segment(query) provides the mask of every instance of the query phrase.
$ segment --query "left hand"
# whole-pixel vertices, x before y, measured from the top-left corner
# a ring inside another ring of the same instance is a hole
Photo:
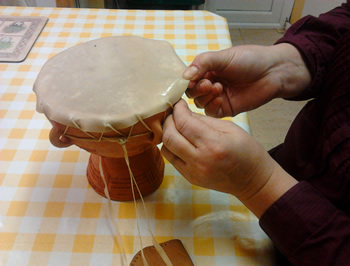
[[[239,113],[257,108],[275,98],[286,98],[296,96],[303,92],[311,83],[311,75],[306,65],[302,56],[296,47],[290,44],[284,43],[278,45],[268,46],[245,45],[232,47],[224,50],[205,52],[196,56],[194,60],[187,69],[183,72],[183,78],[190,80],[186,93],[188,97],[193,98],[197,107],[204,108],[206,114],[215,117],[235,116]]]
[[[273,160],[259,143],[242,129],[236,125],[234,123],[192,113],[185,102],[182,100],[175,105],[173,114],[168,117],[164,124],[162,154],[190,183],[215,190],[232,194],[242,200],[248,199],[257,193],[268,181],[277,163]]]

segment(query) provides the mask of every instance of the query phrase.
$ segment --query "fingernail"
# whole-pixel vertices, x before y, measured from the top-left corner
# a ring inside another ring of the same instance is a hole
[[[199,71],[199,69],[197,67],[193,66],[192,66],[188,68],[184,71],[183,76],[184,79],[189,80],[193,79],[195,76]]]

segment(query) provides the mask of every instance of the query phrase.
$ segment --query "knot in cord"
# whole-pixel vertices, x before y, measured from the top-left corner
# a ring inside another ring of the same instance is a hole
[[[124,137],[120,137],[122,138],[118,138],[117,141],[120,145],[123,145],[127,143],[128,139]]]

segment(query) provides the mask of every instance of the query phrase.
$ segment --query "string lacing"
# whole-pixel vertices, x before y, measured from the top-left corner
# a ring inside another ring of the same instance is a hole
[[[141,237],[137,207],[137,203],[135,195],[134,184],[140,196],[147,221],[148,230],[152,238],[152,242],[155,248],[167,266],[171,266],[172,264],[167,254],[154,237],[150,225],[149,217],[145,203],[135,178],[131,169],[126,144],[132,138],[153,134],[152,130],[143,120],[140,116],[137,116],[138,120],[144,125],[148,132],[136,135],[132,135],[133,125],[130,129],[128,135],[122,133],[109,124],[106,126],[116,133],[120,136],[105,137],[103,132],[99,137],[96,137],[90,133],[83,130],[81,128],[75,121],[72,121],[73,125],[87,135],[87,138],[70,135],[67,134],[69,127],[68,125],[59,139],[60,139],[64,136],[76,140],[90,141],[97,142],[106,141],[119,143],[123,149],[125,161],[129,172],[134,205],[136,213],[136,219],[138,235],[141,247],[141,254],[144,265],[149,266],[144,255],[143,248],[144,248]],[[99,171],[105,187],[104,189],[104,193],[108,201],[108,216],[112,223],[114,229],[113,230],[114,237],[116,237],[122,251],[122,264],[127,265],[127,261],[125,249],[118,225],[113,217],[115,217],[106,179],[104,174],[101,156],[99,158]],[[166,103],[172,107],[174,106],[170,103]]]

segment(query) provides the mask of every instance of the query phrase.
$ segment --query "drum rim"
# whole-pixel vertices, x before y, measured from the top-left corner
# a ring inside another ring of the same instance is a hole
[[[37,112],[44,113],[47,118],[67,126],[76,127],[87,132],[96,132],[100,133],[110,131],[110,128],[122,129],[127,128],[137,123],[142,120],[150,117],[159,112],[163,112],[178,101],[182,96],[187,87],[189,81],[179,77],[172,82],[166,91],[172,91],[172,94],[168,93],[167,95],[161,95],[158,102],[148,110],[134,113],[131,115],[126,115],[120,118],[115,116],[111,117],[105,117],[102,121],[101,117],[97,117],[93,113],[88,119],[79,117],[82,112],[77,112],[73,115],[57,112],[57,106],[51,106],[44,101],[40,86],[40,79],[45,73],[45,66],[62,55],[73,49],[77,49],[78,46],[82,45],[93,44],[104,39],[115,40],[126,37],[131,39],[155,42],[166,44],[173,52],[174,57],[179,63],[183,65],[183,69],[185,69],[185,65],[178,56],[169,42],[162,40],[149,39],[138,36],[115,36],[111,37],[108,37],[92,40],[67,49],[48,60],[44,65],[37,78],[34,84],[33,89],[37,97]]]

